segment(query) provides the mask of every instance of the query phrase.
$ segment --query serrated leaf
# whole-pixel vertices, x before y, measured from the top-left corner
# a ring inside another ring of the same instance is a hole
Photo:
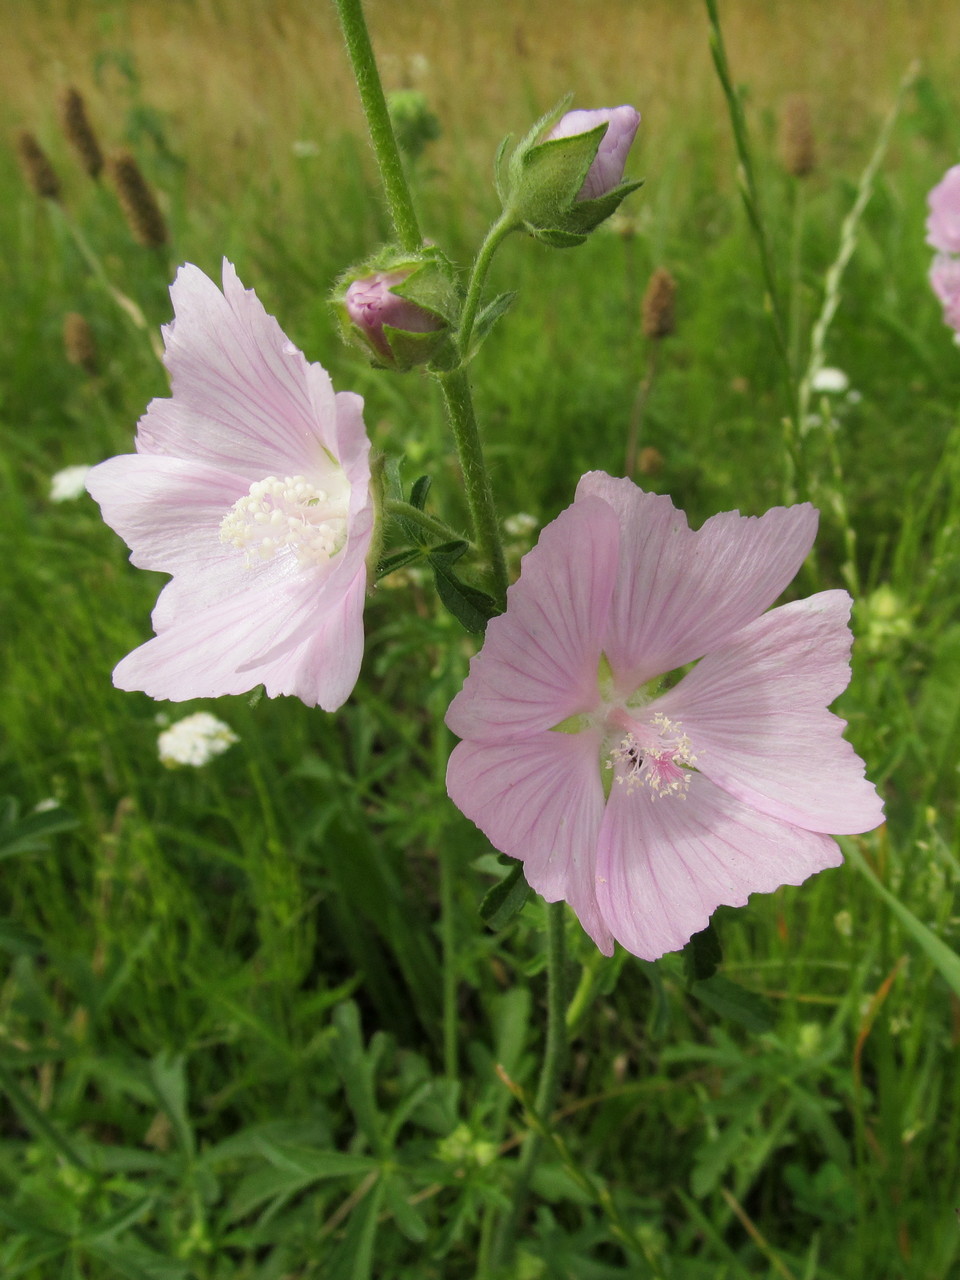
[[[715,1013],[728,1020],[742,1026],[749,1031],[760,1033],[771,1030],[775,1022],[772,1006],[765,998],[743,987],[719,973],[705,980],[694,982],[690,989],[692,994]]]
[[[479,914],[490,929],[500,931],[517,915],[525,904],[531,892],[530,888],[524,877],[522,863],[518,862],[505,878],[491,888],[482,900],[479,909]]]

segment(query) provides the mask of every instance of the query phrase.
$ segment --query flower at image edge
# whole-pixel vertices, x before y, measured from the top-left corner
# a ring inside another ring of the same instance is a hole
[[[374,506],[370,488],[369,448],[359,395],[335,391],[322,366],[307,361],[225,260],[222,291],[194,265],[181,268],[171,289],[175,318],[163,331],[172,396],[152,401],[138,426],[135,454],[115,457],[91,469],[87,486],[108,524],[127,541],[134,566],[172,574],[151,615],[156,636],[123,659],[113,673],[116,686],[175,701],[246,692],[262,683],[270,697],[285,693],[332,711],[347,699],[356,681],[362,658],[366,560],[374,530]]]
[[[743,906],[749,894],[795,883],[842,860],[832,834],[863,832],[882,822],[882,806],[859,758],[841,735],[846,724],[827,709],[850,681],[849,595],[836,589],[765,612],[793,578],[813,543],[818,517],[810,504],[771,510],[759,519],[723,512],[693,532],[667,497],[642,492],[631,482],[595,472],[582,477],[574,503],[544,530],[508,594],[507,611],[490,622],[463,689],[448,709],[447,724],[463,741],[452,752],[446,781],[451,798],[500,851],[523,861],[526,879],[548,901],[567,900],[601,950],[610,955],[615,940],[648,961],[683,946],[720,904]],[[660,677],[700,659],[673,687],[660,686]]]

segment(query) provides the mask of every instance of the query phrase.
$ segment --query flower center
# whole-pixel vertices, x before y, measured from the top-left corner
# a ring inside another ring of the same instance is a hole
[[[660,713],[654,715],[650,723],[635,720],[620,712],[610,718],[610,727],[627,731],[610,751],[604,767],[615,770],[614,779],[617,784],[626,786],[628,792],[644,785],[650,789],[652,799],[658,796],[671,795],[684,796],[689,787],[690,774],[686,769],[696,764],[696,758],[691,749],[691,745],[679,722],[672,721]]]
[[[258,561],[268,560],[286,549],[293,553],[300,565],[309,566],[325,563],[339,552],[346,541],[350,491],[344,476],[342,485],[334,482],[334,493],[318,488],[301,475],[282,478],[270,476],[251,484],[248,495],[237,500],[220,525],[220,541],[245,552],[245,564],[250,568]]]

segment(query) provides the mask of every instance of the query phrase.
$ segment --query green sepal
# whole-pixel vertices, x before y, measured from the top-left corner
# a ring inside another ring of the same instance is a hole
[[[495,931],[500,931],[508,925],[522,909],[530,895],[531,890],[524,877],[522,864],[518,860],[505,877],[488,891],[480,903],[479,913],[486,926]]]
[[[511,158],[509,171],[510,185],[508,212],[524,224],[539,227],[556,226],[575,200],[595,159],[601,142],[609,127],[606,122],[582,134],[547,140],[526,149],[521,145]]]

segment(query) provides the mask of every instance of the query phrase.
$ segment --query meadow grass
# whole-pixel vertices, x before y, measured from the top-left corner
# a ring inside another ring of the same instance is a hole
[[[403,459],[403,477],[433,476],[432,508],[457,527],[466,521],[440,402],[426,378],[376,373],[339,343],[324,297],[335,277],[388,233],[332,11],[303,3],[68,4],[9,5],[0,51],[3,126],[33,129],[64,180],[62,208],[35,198],[0,148],[0,377],[3,654],[0,844],[3,872],[0,1080],[9,1103],[0,1128],[0,1273],[15,1278],[467,1277],[482,1274],[492,1226],[510,1196],[510,1170],[530,1117],[504,1081],[532,1097],[543,1045],[543,905],[533,900],[499,933],[480,924],[478,903],[505,872],[484,839],[446,800],[442,776],[452,742],[441,722],[475,645],[416,575],[386,581],[368,602],[365,672],[349,705],[334,717],[293,702],[237,698],[176,708],[112,688],[112,666],[145,637],[161,577],[136,571],[89,499],[50,504],[50,474],[130,449],[136,418],[167,385],[148,338],[108,292],[105,279],[135,302],[152,331],[170,315],[166,289],[176,264],[191,260],[215,276],[226,254],[299,346],[364,397],[375,446]],[[757,4],[740,0],[722,13],[735,82],[743,84],[763,217],[790,315],[799,370],[860,177],[909,60],[922,57],[859,225],[824,356],[847,373],[860,399],[815,397],[803,456],[822,531],[796,591],[858,583],[853,684],[837,706],[888,805],[884,829],[848,842],[845,866],[718,915],[727,998],[693,984],[681,958],[603,960],[569,916],[572,1054],[520,1244],[516,1276],[943,1280],[958,1266],[960,1182],[957,769],[960,758],[960,357],[928,286],[924,194],[955,159],[960,105],[950,69],[960,12],[942,4]],[[756,246],[737,194],[734,147],[699,4],[480,5],[369,5],[387,84],[421,87],[445,128],[415,174],[425,229],[464,263],[497,208],[489,174],[496,145],[573,88],[579,105],[634,101],[645,118],[631,170],[648,178],[622,223],[566,254],[513,237],[495,262],[490,285],[520,296],[470,369],[501,510],[553,519],[588,468],[621,474],[637,388],[650,366],[638,309],[651,270],[666,265],[678,280],[678,328],[659,351],[638,440],[660,457],[640,479],[701,520],[723,508],[756,514],[784,498],[783,393]],[[83,176],[55,127],[54,92],[66,82],[81,87],[104,144],[131,147],[160,195],[172,242],[157,252],[135,245],[108,188]],[[228,720],[241,742],[201,770],[164,770],[157,757],[157,719],[204,707]],[[809,178],[792,179],[777,160],[776,120],[787,90],[809,94],[820,161]],[[88,317],[101,357],[93,375],[65,362],[60,332],[68,311]]]

